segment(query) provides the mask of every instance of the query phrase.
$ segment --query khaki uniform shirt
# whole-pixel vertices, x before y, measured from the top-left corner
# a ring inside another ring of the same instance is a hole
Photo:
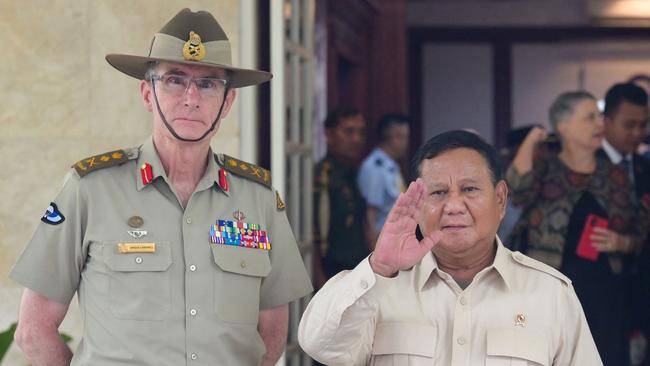
[[[73,356],[72,365],[259,365],[266,348],[257,330],[259,310],[285,304],[310,292],[312,288],[285,213],[278,208],[275,191],[249,179],[228,172],[228,191],[219,186],[219,164],[210,157],[205,175],[198,184],[185,209],[181,206],[167,177],[151,140],[139,148],[126,151],[131,159],[123,164],[94,171],[80,178],[74,170],[68,175],[61,192],[54,201],[65,220],[56,225],[41,223],[13,269],[11,276],[19,283],[59,303],[68,304],[77,291],[84,325],[82,340]],[[271,250],[210,243],[210,229],[219,219],[235,221],[232,213],[239,210],[245,214],[244,222],[257,224],[267,232]],[[155,243],[155,252],[119,253],[119,243]],[[141,216],[146,235],[136,239],[127,232],[135,230],[126,223],[134,216]],[[144,185],[140,169],[145,162],[151,164],[154,181]]]
[[[393,278],[385,278],[374,274],[367,258],[353,270],[343,272],[332,278],[313,298],[302,318],[299,329],[299,341],[304,350],[317,360],[328,365],[438,365],[442,366],[559,365],[593,366],[602,365],[579,302],[569,280],[553,269],[519,253],[509,251],[499,241],[494,263],[477,274],[472,282],[465,290],[461,289],[451,276],[439,269],[431,252],[417,265]]]

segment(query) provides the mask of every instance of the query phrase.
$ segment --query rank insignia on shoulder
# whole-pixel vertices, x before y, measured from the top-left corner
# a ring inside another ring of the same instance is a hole
[[[60,224],[65,221],[65,217],[59,210],[57,206],[54,202],[51,202],[46,211],[44,215],[42,216],[41,221],[48,224],[55,225]]]
[[[72,166],[81,177],[82,177],[96,170],[118,165],[130,160],[130,158],[124,150],[116,150],[113,151],[93,156],[80,160]]]
[[[224,220],[218,219],[215,225],[211,225],[209,233],[211,243],[217,244],[237,246],[265,250],[271,250],[271,244],[267,236],[266,231],[261,229],[260,225],[238,221]]]
[[[271,189],[271,172],[263,168],[231,157],[224,154],[223,157],[223,168],[232,173],[257,182]]]
[[[276,201],[277,209],[281,211],[285,209],[286,207],[280,196],[279,192],[277,190],[276,193]]]

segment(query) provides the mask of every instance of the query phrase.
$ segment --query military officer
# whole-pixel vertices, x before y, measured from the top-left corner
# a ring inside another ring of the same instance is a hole
[[[33,237],[12,270],[11,276],[26,287],[21,303],[16,342],[34,365],[272,365],[279,359],[287,339],[288,303],[312,290],[278,193],[272,189],[269,171],[225,155],[212,153],[209,143],[233,104],[237,88],[267,81],[272,77],[268,72],[241,69],[231,66],[230,42],[211,13],[183,9],[154,36],[148,56],[109,54],[105,59],[118,70],[139,80],[143,105],[153,116],[153,136],[138,147],[108,152],[80,160],[66,177],[62,190],[47,209]],[[83,336],[74,356],[60,339],[57,330],[75,293],[79,300],[83,322]]]
[[[304,350],[317,360],[328,365],[530,365],[602,365],[583,312],[570,280],[553,268],[504,247],[495,233],[506,207],[507,186],[499,169],[497,151],[472,132],[451,131],[434,137],[418,150],[413,160],[414,175],[419,177],[396,202],[381,232],[374,252],[351,271],[344,271],[333,278],[315,295],[305,312],[299,326],[299,341]]]
[[[324,284],[326,280],[342,270],[354,268],[369,252],[366,239],[367,231],[365,216],[366,205],[356,183],[359,165],[365,145],[365,121],[357,109],[350,108],[341,108],[330,111],[326,119],[325,125],[327,144],[327,155],[316,164],[314,171],[314,202],[315,236],[314,275],[317,289]]]
[[[369,241],[374,244],[388,214],[399,194],[405,190],[403,179],[398,161],[405,157],[408,152],[409,130],[409,120],[407,116],[396,114],[386,114],[380,118],[377,128],[379,140],[379,144],[362,163],[358,177],[358,186],[367,204],[367,218],[370,230]]]

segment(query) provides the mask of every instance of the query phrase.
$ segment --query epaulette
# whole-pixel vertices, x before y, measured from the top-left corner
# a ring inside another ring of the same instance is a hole
[[[559,279],[566,286],[570,285],[572,281],[567,277],[559,271],[539,261],[532,258],[528,257],[517,251],[510,253],[515,261],[523,265],[548,274]]]
[[[256,165],[245,162],[223,154],[222,157],[217,156],[218,161],[221,160],[223,168],[229,172],[254,181],[263,185],[272,190],[271,175],[270,171]]]
[[[76,171],[81,178],[94,171],[101,169],[119,165],[131,160],[138,158],[138,148],[133,148],[131,149],[123,150],[121,149],[108,152],[82,159],[77,162],[72,166]]]

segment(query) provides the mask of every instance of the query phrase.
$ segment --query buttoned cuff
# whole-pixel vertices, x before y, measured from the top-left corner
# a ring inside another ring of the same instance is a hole
[[[363,260],[351,271],[347,273],[346,279],[347,287],[346,292],[351,296],[347,297],[350,301],[343,310],[353,304],[361,298],[373,304],[377,296],[381,296],[382,293],[386,293],[382,290],[390,286],[396,281],[400,274],[399,271],[395,277],[384,277],[374,272],[369,261],[370,255]]]

